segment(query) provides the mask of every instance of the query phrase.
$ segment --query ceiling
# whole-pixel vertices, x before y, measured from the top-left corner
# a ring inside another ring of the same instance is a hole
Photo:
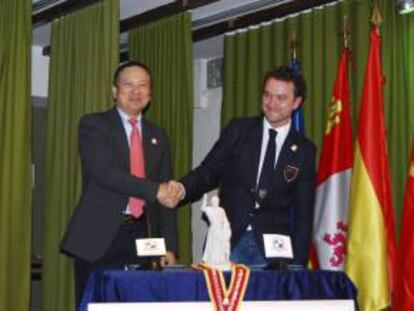
[[[192,10],[192,17],[194,28],[197,28],[197,24],[209,22],[209,19],[217,20],[224,17],[223,15],[237,16],[242,11],[249,11],[269,6],[292,1],[293,0],[221,0]],[[123,20],[148,11],[166,4],[176,2],[172,0],[120,0],[120,19]],[[33,45],[38,46],[48,46],[50,43],[50,23],[33,28]],[[126,34],[121,36],[121,43],[126,42],[127,38]],[[49,0],[51,1],[64,2],[66,0]],[[46,0],[33,0],[34,3]],[[208,43],[205,47],[209,47]]]

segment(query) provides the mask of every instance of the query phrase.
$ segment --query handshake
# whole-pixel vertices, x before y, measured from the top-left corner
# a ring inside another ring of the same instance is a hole
[[[185,190],[184,186],[180,183],[176,181],[172,180],[169,180],[171,181],[161,183],[158,190],[157,195],[157,199],[159,203],[166,207],[171,209],[175,208],[179,201],[181,201],[185,196]]]

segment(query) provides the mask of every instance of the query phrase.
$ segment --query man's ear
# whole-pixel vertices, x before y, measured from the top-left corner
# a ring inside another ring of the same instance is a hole
[[[295,98],[294,104],[293,108],[294,106],[294,110],[298,108],[301,104],[303,100],[304,99],[300,96],[299,96]]]
[[[112,96],[113,100],[116,100],[116,96],[117,90],[116,86],[112,86]]]

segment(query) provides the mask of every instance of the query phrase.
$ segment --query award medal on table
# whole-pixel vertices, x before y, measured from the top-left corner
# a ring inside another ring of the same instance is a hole
[[[232,264],[232,271],[230,285],[227,290],[222,270],[215,269],[203,263],[199,263],[193,266],[193,267],[199,270],[203,271],[207,285],[210,299],[214,305],[216,311],[233,311],[237,310],[241,304],[247,287],[250,271],[245,265],[237,264]]]

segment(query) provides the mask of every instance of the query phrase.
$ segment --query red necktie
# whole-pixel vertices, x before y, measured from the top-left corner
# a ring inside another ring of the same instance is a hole
[[[137,119],[129,119],[128,122],[132,125],[132,130],[130,136],[130,170],[131,174],[137,177],[145,178],[144,162],[144,158],[141,137],[140,133],[137,127]],[[139,218],[143,212],[143,208],[145,201],[134,197],[130,197],[128,205],[131,213],[135,218]]]

